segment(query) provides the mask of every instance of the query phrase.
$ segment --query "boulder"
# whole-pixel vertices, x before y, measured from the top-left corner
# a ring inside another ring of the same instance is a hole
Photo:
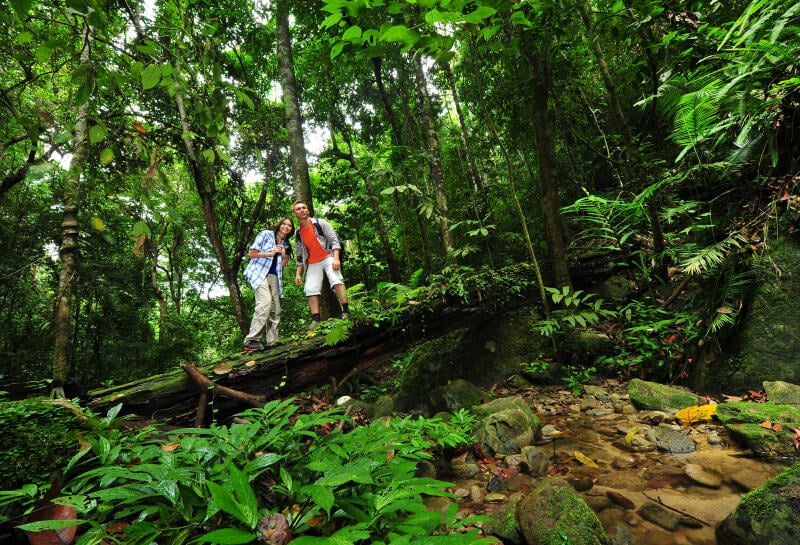
[[[719,419],[731,433],[732,437],[749,448],[758,455],[764,457],[795,457],[799,454],[794,444],[794,438],[795,428],[800,428],[800,411],[794,405],[782,405],[771,402],[762,403],[746,402],[718,404],[716,414]]]
[[[568,543],[572,545],[607,545],[608,540],[602,525],[596,515],[581,497],[564,479],[547,478],[517,504],[516,516],[519,529],[527,545],[544,545]]]
[[[716,529],[717,540],[720,545],[786,545],[795,544],[800,541],[800,477],[800,463],[796,463],[757,489],[745,494],[735,509]]]
[[[638,410],[653,410],[662,411],[673,414],[679,410],[688,407],[702,404],[705,400],[700,396],[682,388],[650,382],[639,379],[632,379],[629,384],[628,391],[631,402]]]

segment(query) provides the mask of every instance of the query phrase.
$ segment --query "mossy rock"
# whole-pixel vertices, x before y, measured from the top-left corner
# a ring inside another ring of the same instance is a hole
[[[687,390],[677,387],[664,385],[639,379],[632,379],[629,384],[628,391],[631,402],[638,410],[655,410],[673,413],[684,408],[701,404],[704,401],[702,397]]]
[[[730,545],[794,545],[800,541],[800,525],[797,524],[800,516],[800,462],[787,469],[758,488],[748,493],[743,497],[734,511],[718,526],[716,531],[718,542]]]
[[[456,379],[443,386],[438,387],[431,393],[432,407],[434,410],[447,411],[454,413],[461,409],[471,409],[483,401],[483,397],[480,389],[467,380],[461,379]]]
[[[769,401],[779,404],[786,404],[793,405],[800,408],[800,386],[783,381],[763,381],[763,387]]]
[[[763,403],[743,402],[719,404],[716,412],[719,419],[729,431],[734,439],[744,444],[759,456],[787,458],[798,457],[798,452],[794,445],[794,429],[800,426],[800,410],[791,405],[783,405],[770,402]],[[768,421],[772,426],[772,430],[761,425]],[[780,425],[780,429],[774,429],[775,424]]]
[[[516,514],[520,532],[528,545],[562,545],[566,543],[573,545],[606,545],[609,541],[597,516],[571,486],[562,479],[547,478],[528,495],[519,502]]]

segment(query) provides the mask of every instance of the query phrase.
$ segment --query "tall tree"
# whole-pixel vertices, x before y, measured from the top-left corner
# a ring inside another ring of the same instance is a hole
[[[72,156],[64,187],[64,211],[61,229],[61,241],[59,256],[61,265],[60,270],[54,322],[55,336],[53,367],[52,396],[64,397],[63,387],[69,375],[71,347],[73,282],[77,274],[79,254],[78,249],[79,228],[78,224],[79,200],[81,179],[90,149],[89,140],[89,118],[90,104],[95,81],[95,72],[92,57],[93,30],[88,21],[84,19],[82,26],[80,57],[76,72],[79,85],[77,95],[81,100],[76,111],[73,137]]]
[[[289,23],[289,0],[277,0],[275,6],[276,39],[280,80],[286,117],[286,127],[291,160],[294,192],[296,197],[305,201],[312,215],[314,211],[309,172],[303,133],[301,107],[294,66],[291,37]]]

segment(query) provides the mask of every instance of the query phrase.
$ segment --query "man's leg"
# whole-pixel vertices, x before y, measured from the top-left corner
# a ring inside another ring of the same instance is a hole
[[[345,285],[343,283],[339,283],[334,286],[334,290],[340,303],[344,305],[348,304],[346,289]]]

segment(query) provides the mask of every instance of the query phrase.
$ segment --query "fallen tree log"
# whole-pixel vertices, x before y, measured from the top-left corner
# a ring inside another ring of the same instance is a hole
[[[205,405],[200,393],[208,396],[216,419],[223,421],[255,403],[277,398],[284,398],[327,385],[334,396],[338,386],[348,378],[373,366],[387,362],[393,356],[427,340],[438,337],[466,325],[477,326],[500,310],[496,305],[452,306],[406,313],[394,324],[364,324],[353,327],[349,339],[334,346],[326,346],[321,335],[273,347],[265,352],[247,353],[232,355],[213,365],[197,368],[194,362],[186,362],[173,371],[130,383],[90,392],[91,400],[87,406],[101,413],[118,404],[122,404],[121,414],[135,415],[175,425],[197,425],[206,419],[201,413]],[[198,382],[208,389],[200,392]]]

